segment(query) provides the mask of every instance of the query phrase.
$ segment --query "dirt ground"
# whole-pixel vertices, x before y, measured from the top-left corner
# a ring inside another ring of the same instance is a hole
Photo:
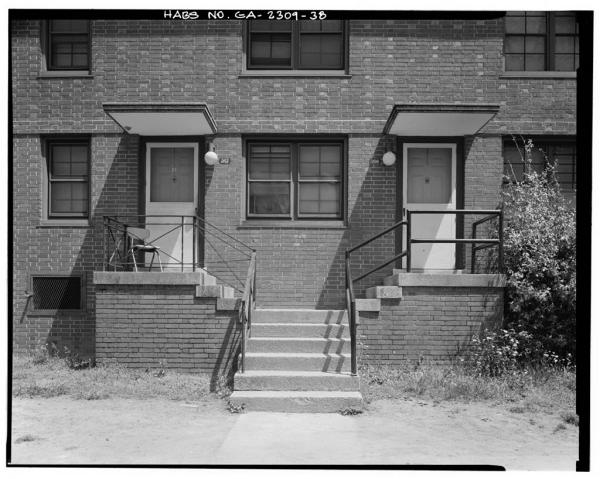
[[[339,414],[229,413],[223,400],[211,399],[196,403],[161,400],[107,399],[88,401],[61,397],[48,399],[12,399],[12,463],[17,464],[308,464],[336,465],[340,464],[490,464],[523,470],[574,470],[578,454],[578,427],[562,423],[558,416],[536,413],[512,413],[501,407],[480,403],[435,403],[416,400],[380,400],[370,404],[366,413],[354,416],[343,416]]]

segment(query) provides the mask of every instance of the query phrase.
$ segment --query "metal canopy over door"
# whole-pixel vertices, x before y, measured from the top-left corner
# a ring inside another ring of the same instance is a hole
[[[456,209],[456,144],[436,143],[404,143],[403,148],[403,202],[404,208],[411,211],[420,210],[437,210],[441,211]],[[436,244],[418,243],[412,245],[411,269],[422,270],[455,269],[456,249],[454,244]],[[441,214],[413,215],[411,219],[411,237],[415,239],[435,238],[440,239],[454,239],[456,234],[456,216],[451,214]],[[406,246],[406,238],[404,238],[404,249]]]
[[[193,219],[198,203],[198,143],[146,143],[146,228],[151,232],[149,241],[160,247],[161,257],[166,270],[173,269],[182,269],[191,270],[194,258],[194,247]],[[149,265],[152,255],[146,255],[146,265]]]

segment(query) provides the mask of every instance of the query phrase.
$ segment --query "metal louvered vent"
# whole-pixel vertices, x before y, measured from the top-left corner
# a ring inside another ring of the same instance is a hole
[[[75,276],[38,276],[32,278],[33,294],[33,304],[35,310],[77,310],[81,309],[81,277]]]

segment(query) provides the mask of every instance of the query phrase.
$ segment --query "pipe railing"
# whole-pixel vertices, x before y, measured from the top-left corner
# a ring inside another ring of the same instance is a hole
[[[239,240],[220,228],[195,215],[129,215],[120,217],[104,216],[104,253],[103,270],[130,271],[135,268],[134,254],[137,258],[144,253],[137,253],[131,248],[136,241],[133,228],[148,230],[149,237],[137,241],[145,244],[159,246],[158,253],[163,267],[169,271],[195,271],[201,269],[205,270],[223,283],[242,293],[245,285],[243,269],[238,263],[249,262],[254,249]],[[205,247],[201,247],[200,239]],[[143,259],[139,264],[144,265]],[[169,243],[169,247],[164,246]]]
[[[503,258],[503,210],[469,210],[463,209],[461,210],[406,210],[406,219],[396,223],[355,246],[345,250],[345,272],[346,302],[349,319],[351,346],[351,371],[352,375],[357,375],[357,356],[356,352],[357,324],[356,300],[353,285],[357,282],[388,265],[406,257],[406,271],[411,273],[412,245],[422,243],[435,243],[472,244],[471,273],[475,272],[476,251],[496,246],[499,248],[498,257],[498,268],[501,273],[504,269]],[[475,215],[486,214],[485,218],[475,221],[472,226],[472,238],[412,238],[413,216],[419,214],[429,215],[434,214]],[[406,227],[406,249],[387,260],[355,278],[352,277],[351,262],[351,254],[389,233],[404,226]],[[498,238],[476,238],[477,226],[498,217]]]
[[[246,347],[248,338],[251,334],[252,316],[255,309],[256,291],[256,253],[252,252],[244,290],[239,310],[239,320],[241,324],[242,332],[240,361],[239,368],[243,374],[245,371]]]
[[[252,318],[256,303],[256,284],[257,256],[255,250],[217,226],[196,215],[130,215],[117,217],[104,215],[104,253],[103,270],[129,271],[135,268],[133,244],[135,237],[132,233],[132,228],[150,231],[148,237],[139,240],[145,244],[157,246],[157,243],[168,241],[178,246],[169,248],[169,252],[159,246],[159,254],[164,256],[167,261],[166,266],[171,270],[190,271],[203,270],[241,294],[238,313],[241,326],[241,341],[240,370],[244,373],[247,339],[251,334]],[[210,252],[218,259],[214,260],[206,258],[206,252]],[[244,270],[242,262],[249,262],[243,281]],[[204,247],[199,243],[202,238]],[[189,255],[190,241],[192,246]],[[186,232],[186,227],[192,230]],[[175,242],[180,241],[180,245]]]

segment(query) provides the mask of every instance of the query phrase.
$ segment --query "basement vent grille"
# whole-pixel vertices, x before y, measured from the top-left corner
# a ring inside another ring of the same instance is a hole
[[[33,304],[35,310],[81,310],[81,277],[77,276],[35,276],[32,278],[33,296]]]

